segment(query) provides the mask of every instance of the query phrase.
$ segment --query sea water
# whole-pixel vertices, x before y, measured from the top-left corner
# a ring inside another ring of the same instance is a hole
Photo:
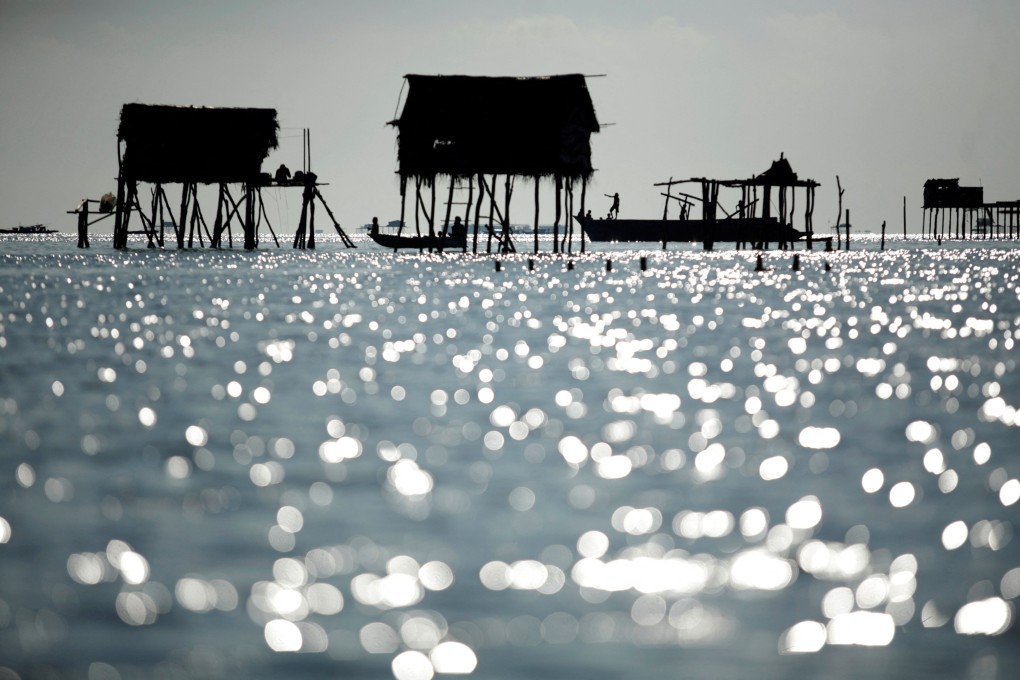
[[[1011,678],[1020,661],[1015,622],[1020,583],[1020,548],[1014,535],[1020,489],[1017,427],[1020,252],[1009,242],[960,243],[856,238],[850,252],[799,252],[767,251],[757,272],[754,251],[648,250],[598,244],[586,254],[498,257],[386,253],[365,240],[353,251],[328,238],[313,252],[262,245],[259,250],[114,250],[99,237],[84,251],[67,236],[4,239],[0,255],[0,678],[427,678],[467,675],[483,678]]]

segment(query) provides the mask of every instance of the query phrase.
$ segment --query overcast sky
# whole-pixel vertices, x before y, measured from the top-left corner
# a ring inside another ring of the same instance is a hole
[[[277,108],[282,129],[281,147],[264,166],[301,165],[300,127],[311,128],[314,170],[330,185],[322,191],[345,228],[399,216],[395,130],[385,125],[395,115],[403,77],[406,73],[492,75],[606,74],[588,84],[603,130],[593,138],[594,183],[589,206],[597,214],[609,207],[603,193],[621,192],[623,217],[657,217],[663,208],[654,182],[676,177],[744,178],[762,171],[783,151],[801,176],[819,180],[814,228],[824,230],[836,219],[836,175],[840,175],[854,227],[877,231],[885,219],[895,234],[902,230],[902,200],[907,197],[909,230],[919,226],[922,184],[929,177],[959,177],[964,184],[982,184],[987,200],[1020,199],[1020,3],[1015,0],[813,0],[691,2],[582,0],[561,2],[456,0],[345,2],[42,0],[0,0],[0,227],[42,222],[73,232],[74,217],[63,213],[82,199],[115,190],[117,123],[124,102]],[[292,212],[299,197],[271,196],[270,214]],[[515,209],[514,222],[530,222],[531,208]]]

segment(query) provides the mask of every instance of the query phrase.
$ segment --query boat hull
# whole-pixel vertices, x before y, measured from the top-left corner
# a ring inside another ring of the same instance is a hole
[[[600,242],[616,241],[627,242],[790,242],[802,239],[805,234],[773,218],[724,219],[711,223],[701,220],[672,220],[600,219],[575,217],[591,241]]]
[[[368,234],[373,241],[383,247],[390,249],[445,250],[462,250],[466,244],[466,234],[448,234],[445,238],[441,235],[432,236],[424,235],[420,236],[416,235],[410,236],[382,233],[377,230],[373,230]]]

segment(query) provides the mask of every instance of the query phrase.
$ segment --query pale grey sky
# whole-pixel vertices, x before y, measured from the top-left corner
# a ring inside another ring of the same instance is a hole
[[[983,184],[987,200],[1020,199],[1020,137],[1017,120],[1020,101],[1020,4],[1014,0],[857,0],[689,2],[582,0],[560,2],[463,0],[346,2],[43,0],[0,0],[0,227],[41,222],[72,232],[75,218],[64,213],[84,197],[115,190],[117,125],[121,105],[128,102],[186,105],[274,107],[284,131],[281,147],[265,165],[301,166],[300,127],[311,127],[314,169],[329,185],[323,192],[345,228],[399,216],[395,131],[384,124],[394,117],[404,74],[541,75],[576,72],[607,75],[588,82],[600,122],[614,123],[593,138],[595,213],[609,208],[603,193],[620,192],[624,217],[656,217],[663,207],[652,183],[674,177],[746,177],[764,170],[783,151],[800,174],[821,181],[815,213],[816,231],[835,221],[837,173],[856,228],[877,231],[886,219],[892,233],[900,233],[903,195],[907,197],[909,230],[918,230],[922,184],[928,177],[960,177],[963,184]],[[297,194],[268,197],[271,216],[295,211]],[[522,204],[513,221],[530,222],[531,208]]]

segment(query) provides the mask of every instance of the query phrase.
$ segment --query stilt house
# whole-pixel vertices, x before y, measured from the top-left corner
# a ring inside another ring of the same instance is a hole
[[[494,239],[502,252],[515,251],[510,232],[510,202],[515,180],[524,177],[535,181],[535,253],[538,249],[539,186],[544,178],[555,186],[556,212],[554,251],[570,246],[560,240],[559,225],[565,203],[568,216],[572,213],[574,188],[580,182],[582,212],[587,182],[592,174],[590,137],[600,129],[583,74],[542,77],[498,77],[405,75],[407,94],[400,116],[390,123],[398,129],[398,157],[401,199],[400,230],[408,229],[405,218],[408,183],[413,183],[414,230],[420,237],[424,227],[441,250],[455,205],[463,206],[464,223],[474,227],[473,251],[477,253],[479,224],[486,233],[490,250]],[[438,219],[435,209],[437,182],[440,178],[448,182],[444,219]],[[563,234],[571,234],[569,216]],[[423,188],[432,190],[427,204]],[[497,194],[500,180],[503,185],[502,197]]]
[[[308,167],[294,179],[275,179],[262,171],[262,163],[278,144],[277,112],[273,109],[186,107],[131,103],[122,107],[118,136],[119,173],[114,232],[114,248],[125,248],[129,233],[144,233],[150,247],[164,247],[164,224],[173,225],[178,248],[192,247],[197,230],[200,244],[204,244],[203,230],[211,247],[220,247],[224,231],[232,244],[231,224],[236,217],[243,229],[245,249],[257,247],[259,224],[268,220],[260,189],[266,186],[295,186],[304,188],[301,218],[295,237],[295,247],[314,247],[314,199],[319,198],[347,246],[354,247],[336,221],[318,190],[315,176]],[[219,195],[215,219],[211,234],[198,202],[198,184],[218,185]],[[175,216],[164,187],[169,184],[182,185],[179,213]],[[151,203],[143,207],[139,194],[138,183],[153,184]],[[136,212],[142,229],[131,232],[130,222]],[[236,201],[228,186],[241,184],[241,193]],[[305,130],[306,153],[309,138]]]

